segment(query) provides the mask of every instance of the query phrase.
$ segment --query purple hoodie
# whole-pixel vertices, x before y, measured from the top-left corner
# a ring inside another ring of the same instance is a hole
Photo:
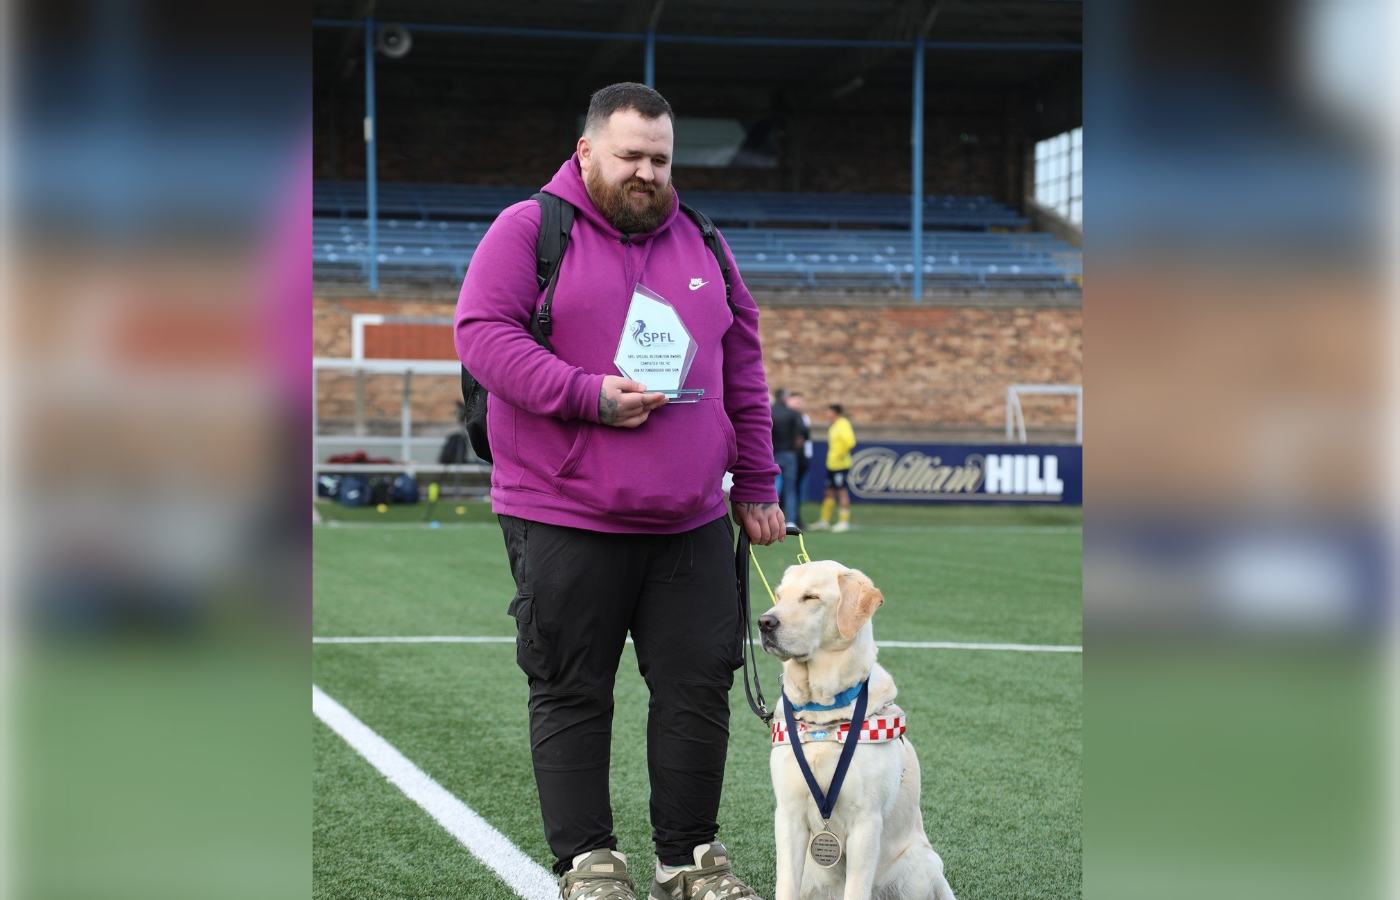
[[[554,355],[534,341],[528,322],[543,296],[536,283],[535,254],[541,208],[531,199],[504,209],[483,238],[470,263],[457,303],[455,340],[460,359],[489,392],[488,424],[494,461],[491,494],[494,512],[556,525],[619,533],[680,533],[726,514],[721,478],[727,469],[734,474],[733,501],[776,502],[770,413],[758,331],[758,310],[728,252],[737,318],[731,314],[719,265],[704,243],[697,227],[676,208],[654,232],[624,239],[589,200],[576,155],[564,163],[545,189],[572,203],[578,210],[552,302]],[[683,387],[704,389],[701,402],[660,406],[639,428],[625,429],[599,424],[598,401],[604,374],[620,374],[613,361],[636,284],[662,295],[678,311],[698,350]]]

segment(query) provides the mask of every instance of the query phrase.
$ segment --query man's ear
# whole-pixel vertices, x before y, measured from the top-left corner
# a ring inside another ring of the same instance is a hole
[[[871,579],[858,570],[849,569],[839,575],[837,580],[841,595],[837,611],[837,623],[838,631],[844,639],[851,639],[873,615],[876,610],[883,602],[883,595],[873,584]]]
[[[580,159],[581,167],[586,171],[591,167],[592,159],[592,145],[590,140],[586,134],[577,139],[576,150]]]

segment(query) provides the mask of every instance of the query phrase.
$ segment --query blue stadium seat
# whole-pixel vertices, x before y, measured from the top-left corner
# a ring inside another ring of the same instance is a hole
[[[719,224],[748,226],[796,224],[836,227],[852,225],[898,226],[909,224],[909,196],[902,194],[849,194],[681,190],[685,201],[703,210]],[[534,188],[460,185],[407,182],[380,182],[377,204],[381,217],[452,218],[493,218],[503,208],[533,195]],[[924,216],[926,227],[986,229],[1025,227],[1026,219],[1010,208],[987,197],[926,196]],[[363,182],[319,180],[313,186],[313,203],[316,214],[347,218],[365,215],[366,199]]]
[[[747,284],[762,289],[908,290],[914,269],[912,243],[907,226],[908,198],[891,195],[831,195],[694,191],[683,195],[726,227],[724,234]],[[953,289],[1076,289],[1083,277],[1080,250],[1047,233],[994,230],[1023,227],[1025,221],[989,198],[931,197],[925,220],[922,267],[926,286]],[[459,283],[483,234],[499,210],[532,194],[525,188],[390,183],[381,186],[379,198],[378,260],[381,279]],[[369,255],[363,183],[322,180],[314,185],[313,262],[317,279],[361,281],[367,278]]]
[[[731,230],[725,234],[746,283],[755,288],[908,289],[914,264],[908,232],[831,229],[756,228]],[[924,237],[923,267],[926,285],[953,288],[984,289],[1075,289],[1082,275],[1081,251],[1047,234],[1025,233],[927,231]],[[483,222],[432,221],[421,223],[391,219],[380,222],[378,255],[381,278],[459,283],[487,225]],[[368,260],[367,227],[362,220],[317,217],[313,224],[313,257],[315,276],[326,280],[361,280],[366,277]]]

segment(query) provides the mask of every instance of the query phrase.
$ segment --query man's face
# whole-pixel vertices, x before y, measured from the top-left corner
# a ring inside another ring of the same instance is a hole
[[[675,200],[670,178],[674,143],[672,123],[668,115],[648,120],[635,110],[621,110],[613,114],[605,125],[579,139],[578,150],[583,178],[591,199],[609,222],[625,234],[644,233],[655,230],[671,212]]]
[[[790,395],[787,402],[788,406],[800,414],[805,412],[805,402],[802,395]]]

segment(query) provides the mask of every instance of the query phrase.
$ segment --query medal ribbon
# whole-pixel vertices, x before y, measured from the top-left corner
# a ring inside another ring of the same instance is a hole
[[[789,731],[792,738],[790,742],[799,767],[817,804],[823,821],[829,821],[860,736],[860,728],[852,728],[843,747],[830,785],[826,794],[821,790],[805,757],[801,741],[797,739],[798,725],[793,712],[793,705],[784,693],[783,708]],[[868,698],[868,679],[861,684],[852,719],[853,724],[864,721]]]

